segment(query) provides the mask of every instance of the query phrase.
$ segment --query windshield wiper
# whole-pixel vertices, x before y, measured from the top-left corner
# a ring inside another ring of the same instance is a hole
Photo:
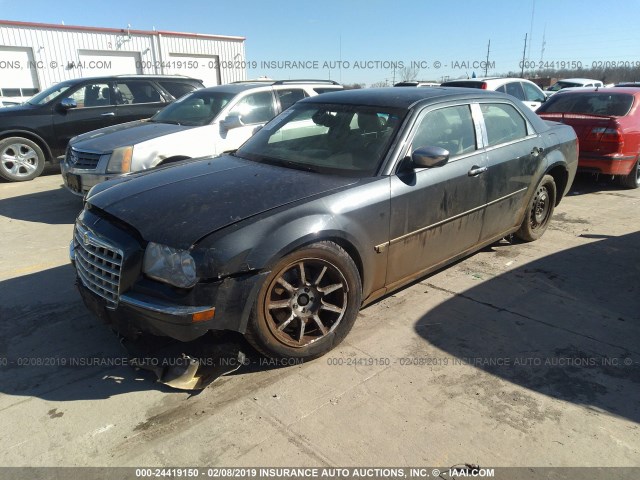
[[[183,125],[180,122],[172,120],[149,120],[152,121],[155,123],[162,123],[166,124]]]

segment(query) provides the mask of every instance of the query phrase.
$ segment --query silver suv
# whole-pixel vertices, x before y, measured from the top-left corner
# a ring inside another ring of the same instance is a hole
[[[319,80],[256,80],[240,82],[196,90],[184,96],[165,108],[149,119],[100,129],[76,137],[71,140],[61,167],[64,184],[73,194],[84,195],[95,185],[108,179],[128,173],[147,169],[190,158],[216,155],[236,149],[246,141],[257,129],[301,99],[330,91],[342,90],[343,86],[333,81]]]

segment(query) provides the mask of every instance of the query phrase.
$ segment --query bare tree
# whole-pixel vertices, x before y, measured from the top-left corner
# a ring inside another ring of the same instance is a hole
[[[399,70],[399,76],[402,82],[403,81],[412,81],[416,80],[420,72],[418,68],[414,66],[413,67],[407,66],[406,66]]]
[[[371,85],[370,87],[373,88],[377,88],[390,86],[387,80],[383,80],[385,81],[379,81],[372,84]]]

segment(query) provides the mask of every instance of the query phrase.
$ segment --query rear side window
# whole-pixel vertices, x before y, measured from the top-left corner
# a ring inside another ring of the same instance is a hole
[[[118,81],[116,98],[118,104],[135,104],[146,103],[163,102],[164,100],[157,89],[149,82],[135,80],[137,81]]]
[[[177,99],[191,92],[197,88],[195,86],[185,82],[165,81],[158,81],[159,84],[166,90],[175,98]]]
[[[628,114],[633,103],[633,96],[628,94],[588,92],[582,93],[564,93],[561,95],[553,96],[537,111],[552,113],[566,113],[587,114],[609,116],[623,116]]]
[[[520,100],[524,100],[525,98],[523,90],[520,82],[510,82],[505,85],[505,90],[507,94],[512,96]]]
[[[306,93],[301,89],[276,89],[276,94],[280,101],[282,111],[287,109],[298,101],[306,97]]]
[[[527,129],[525,120],[515,108],[507,104],[480,104],[484,119],[487,132],[488,142],[488,146],[493,146],[527,137]]]

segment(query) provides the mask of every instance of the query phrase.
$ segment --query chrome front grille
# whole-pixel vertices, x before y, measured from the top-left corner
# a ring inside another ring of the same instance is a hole
[[[82,151],[77,150],[73,148],[69,148],[67,155],[67,161],[70,167],[77,168],[77,169],[94,170],[97,168],[99,160],[101,155],[99,153],[95,153]]]
[[[75,263],[78,275],[83,285],[94,293],[107,301],[107,306],[114,309],[119,302],[120,278],[123,260],[123,255],[122,251],[96,237],[92,232],[77,223],[74,233]]]

